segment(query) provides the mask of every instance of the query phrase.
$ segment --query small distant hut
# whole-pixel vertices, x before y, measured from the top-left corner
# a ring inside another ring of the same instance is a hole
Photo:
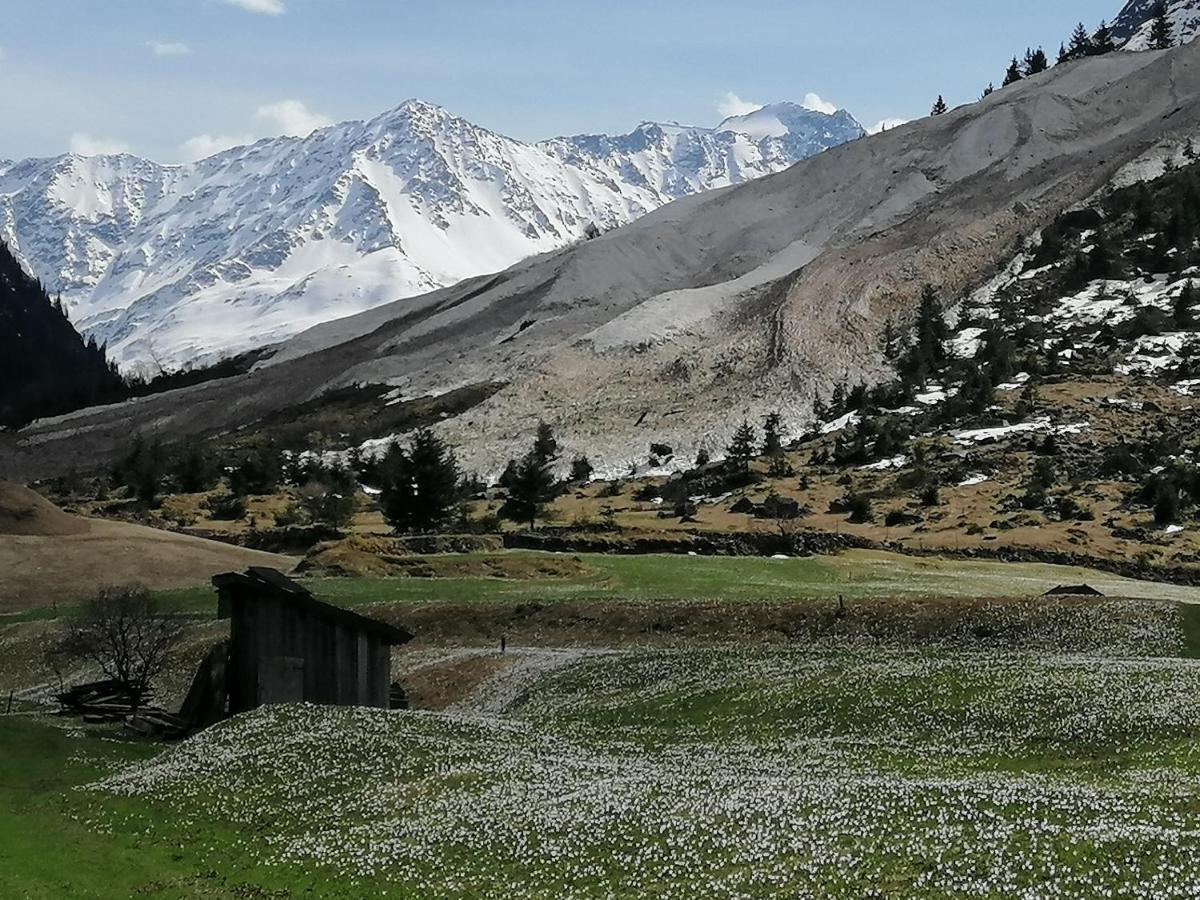
[[[243,574],[229,573],[212,578],[218,593],[218,616],[231,622],[228,649],[216,648],[201,668],[185,706],[185,715],[196,725],[211,724],[225,713],[232,715],[270,704],[309,702],[316,704],[388,708],[391,704],[391,647],[409,642],[413,636],[405,630],[317,600],[305,588],[275,570],[255,567]]]
[[[1084,584],[1082,585],[1063,585],[1054,588],[1043,595],[1045,597],[1057,597],[1061,596],[1074,597],[1105,597],[1104,593],[1089,585]]]

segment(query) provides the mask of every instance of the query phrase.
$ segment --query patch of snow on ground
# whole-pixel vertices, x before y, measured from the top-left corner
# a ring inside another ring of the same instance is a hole
[[[969,430],[952,433],[956,443],[966,446],[985,443],[992,443],[1015,435],[1045,433],[1059,435],[1080,434],[1089,427],[1087,423],[1076,423],[1064,425],[1053,425],[1048,418],[1040,418],[1009,425]]]
[[[1197,337],[1194,333],[1176,332],[1160,335],[1148,335],[1137,338],[1125,362],[1117,366],[1115,371],[1120,374],[1155,375],[1177,368],[1185,355],[1184,348]]]
[[[997,385],[995,389],[999,391],[1013,391],[1021,389],[1031,378],[1029,373],[1023,372],[1015,376],[1013,381]]]
[[[948,349],[950,354],[959,359],[971,359],[975,357],[982,343],[982,339],[985,329],[978,327],[969,327],[961,331],[948,341]]]
[[[857,426],[861,421],[861,415],[856,412],[851,412],[823,425],[819,432],[824,435],[832,434],[850,427]]]
[[[909,463],[909,458],[903,454],[895,457],[860,467],[864,471],[882,471],[902,468]]]
[[[939,386],[931,384],[925,392],[918,394],[914,397],[914,401],[924,406],[933,406],[945,401],[948,396],[953,396],[957,393],[956,389],[947,390]]]
[[[959,484],[958,487],[969,487],[983,484],[989,481],[989,477],[985,474],[979,473],[981,474],[973,474]]]

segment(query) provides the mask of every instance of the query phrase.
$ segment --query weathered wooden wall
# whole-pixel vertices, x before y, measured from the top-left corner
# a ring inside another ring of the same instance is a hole
[[[224,606],[231,614],[230,693],[230,712],[242,712],[266,704],[304,701],[321,704],[389,707],[390,673],[390,646],[380,637],[355,627],[352,622],[331,620],[314,611],[274,596],[234,596]]]

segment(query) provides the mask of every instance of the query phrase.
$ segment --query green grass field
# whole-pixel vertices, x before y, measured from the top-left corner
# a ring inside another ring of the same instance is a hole
[[[1125,581],[1093,572],[858,553],[802,560],[581,556],[587,572],[567,579],[319,579],[309,582],[318,595],[346,605],[587,600],[730,600],[1029,597],[1059,583],[1087,581],[1111,594],[1176,602],[1108,601],[1092,604],[1006,603],[930,635],[889,626],[771,645],[648,647],[512,647],[502,666],[456,706],[439,713],[280,707],[242,716],[171,749],[128,738],[118,731],[23,714],[0,718],[0,897],[400,897],[404,898],[829,897],[1194,896],[1200,868],[1200,661],[1200,610],[1190,589]],[[493,658],[491,648],[453,645],[419,649],[407,669]],[[165,594],[176,612],[212,614],[210,591]],[[53,623],[8,623],[38,636]],[[875,616],[875,606],[861,604],[854,616]],[[981,623],[996,635],[981,643]]]
[[[583,600],[771,600],[881,597],[1002,598],[1036,596],[1059,584],[1088,583],[1112,596],[1200,602],[1200,589],[1128,579],[1092,570],[1048,565],[915,557],[872,551],[852,551],[840,555],[781,560],[752,557],[710,557],[578,555],[591,573],[577,577],[528,580],[478,577],[456,578],[311,578],[304,581],[321,599],[348,606],[403,603],[564,601]],[[160,592],[167,609],[182,613],[210,614],[215,612],[215,596],[209,587]],[[0,617],[0,623],[39,620],[58,616],[71,607],[57,607]],[[468,554],[458,559],[482,559]]]

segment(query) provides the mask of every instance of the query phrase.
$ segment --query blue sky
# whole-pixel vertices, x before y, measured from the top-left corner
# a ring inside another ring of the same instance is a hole
[[[413,96],[429,100],[486,127],[526,140],[587,131],[621,132],[647,119],[714,125],[730,95],[760,103],[802,98],[810,92],[849,110],[868,126],[883,118],[924,116],[939,92],[952,104],[974,99],[989,81],[1000,83],[1008,57],[1032,43],[1054,51],[1079,19],[1092,26],[1117,14],[1121,0],[789,0],[590,0],[17,0],[0,1],[0,158],[123,149],[171,163],[236,141],[301,130],[324,123],[372,116]]]

